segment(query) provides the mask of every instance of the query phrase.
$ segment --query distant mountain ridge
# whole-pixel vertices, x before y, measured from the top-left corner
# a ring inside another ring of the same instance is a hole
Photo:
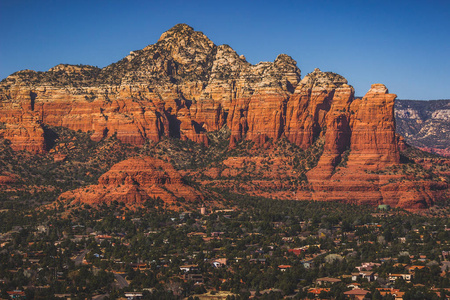
[[[404,137],[407,143],[422,150],[446,156],[450,156],[450,99],[445,100],[431,100],[427,101],[411,100],[396,100],[395,107],[396,129],[399,134]]]

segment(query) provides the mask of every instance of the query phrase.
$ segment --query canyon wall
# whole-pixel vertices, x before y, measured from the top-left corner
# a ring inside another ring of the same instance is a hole
[[[316,167],[306,174],[311,185],[313,199],[375,204],[388,203],[394,206],[426,207],[434,201],[433,194],[408,192],[408,197],[399,196],[410,189],[405,185],[386,185],[386,179],[372,173],[399,163],[400,153],[395,133],[394,102],[396,95],[390,94],[384,85],[375,83],[362,99],[355,99],[353,89],[344,77],[334,73],[315,70],[301,79],[301,73],[294,60],[283,53],[272,62],[263,62],[253,65],[227,45],[217,46],[203,34],[184,24],[179,24],[162,34],[158,42],[141,50],[133,51],[125,58],[102,69],[89,66],[59,65],[44,73],[27,70],[17,72],[0,82],[0,137],[10,140],[12,149],[42,153],[48,146],[45,124],[89,132],[94,142],[113,135],[123,142],[142,146],[147,140],[158,142],[164,135],[209,145],[206,133],[219,130],[225,125],[231,130],[230,149],[243,140],[253,141],[256,148],[284,138],[305,150],[319,138],[325,139],[324,151]],[[337,168],[345,160],[347,168]]]

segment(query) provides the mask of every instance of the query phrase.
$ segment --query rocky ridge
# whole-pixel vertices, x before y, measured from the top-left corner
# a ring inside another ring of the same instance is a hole
[[[355,99],[353,89],[344,77],[334,73],[315,70],[301,79],[301,73],[294,60],[283,53],[272,62],[263,62],[253,65],[227,45],[217,46],[203,34],[184,24],[179,24],[162,34],[157,43],[135,51],[120,61],[101,69],[89,66],[58,65],[46,72],[20,71],[13,74],[0,83],[0,136],[11,141],[14,150],[26,150],[38,153],[46,151],[50,147],[44,125],[59,126],[91,133],[91,139],[97,141],[113,136],[126,143],[142,145],[147,141],[158,142],[165,137],[172,137],[209,145],[208,133],[218,131],[226,125],[230,130],[229,145],[231,150],[244,140],[252,142],[255,147],[267,147],[283,138],[306,151],[319,139],[323,140],[323,153],[313,170],[306,170],[310,191],[303,196],[308,199],[377,204],[387,203],[412,209],[427,207],[437,199],[433,192],[427,198],[413,196],[407,204],[400,203],[398,192],[382,193],[387,183],[369,174],[400,163],[400,151],[395,133],[394,102],[396,95],[390,94],[384,85],[375,83],[362,99]],[[365,194],[368,200],[360,200],[361,192],[374,191]],[[337,168],[345,160],[346,168]],[[419,181],[418,185],[428,189]]]
[[[445,156],[450,157],[450,100],[417,101],[407,100],[396,100],[395,111],[397,129],[398,133],[402,135],[408,143],[423,150]]]

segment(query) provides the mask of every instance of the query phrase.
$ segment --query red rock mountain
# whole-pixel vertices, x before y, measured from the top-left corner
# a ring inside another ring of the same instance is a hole
[[[172,208],[176,208],[175,203],[181,199],[188,202],[200,201],[204,198],[199,192],[184,183],[180,174],[169,163],[150,157],[139,157],[125,160],[115,165],[107,172],[100,177],[97,185],[93,185],[64,193],[58,199],[67,202],[71,204],[84,203],[96,205],[104,203],[110,204],[115,201],[124,203],[129,206],[136,207],[140,206],[147,200],[159,197],[168,206]]]
[[[231,130],[230,147],[234,147],[240,140],[251,140],[258,146],[284,138],[303,149],[308,149],[319,136],[325,139],[324,151],[317,166],[307,174],[312,189],[311,198],[318,200],[337,200],[349,202],[378,204],[383,203],[411,208],[427,207],[436,199],[433,193],[428,193],[425,185],[417,183],[424,192],[413,193],[405,186],[391,186],[382,177],[368,174],[399,163],[399,148],[395,134],[394,101],[396,95],[390,94],[384,85],[375,83],[362,99],[355,99],[354,90],[343,76],[330,72],[323,72],[318,69],[301,79],[301,73],[294,60],[283,53],[272,62],[263,62],[253,65],[227,45],[217,46],[203,34],[184,24],[179,24],[161,35],[157,43],[131,53],[123,59],[102,69],[88,66],[59,65],[46,72],[18,71],[0,82],[0,137],[11,140],[13,149],[43,152],[47,148],[43,125],[48,124],[92,133],[91,137],[95,142],[114,134],[123,142],[140,145],[149,140],[157,142],[165,135],[208,145],[207,132],[217,131],[225,125]],[[99,185],[120,180],[108,173],[100,179]],[[340,170],[336,168],[346,154],[347,168]],[[125,190],[117,193],[128,195]]]

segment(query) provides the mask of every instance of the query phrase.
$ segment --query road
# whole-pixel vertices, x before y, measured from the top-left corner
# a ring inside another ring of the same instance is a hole
[[[121,289],[129,286],[129,284],[121,274],[114,274],[115,279],[117,282],[119,288]],[[77,266],[81,265],[88,251],[86,248],[85,250],[77,256],[74,260],[75,265]],[[99,295],[96,297],[101,297],[105,295]],[[103,298],[99,298],[97,299],[101,299]]]
[[[118,274],[114,274],[116,280],[120,289],[124,288],[129,286],[129,284],[122,275]]]
[[[83,252],[78,255],[74,260],[75,266],[77,266],[81,265],[83,260],[88,252],[88,250],[86,249],[84,250],[83,251]]]
[[[92,297],[92,300],[102,300],[107,298],[108,296],[109,298],[109,294],[100,294],[102,295],[97,295]]]

